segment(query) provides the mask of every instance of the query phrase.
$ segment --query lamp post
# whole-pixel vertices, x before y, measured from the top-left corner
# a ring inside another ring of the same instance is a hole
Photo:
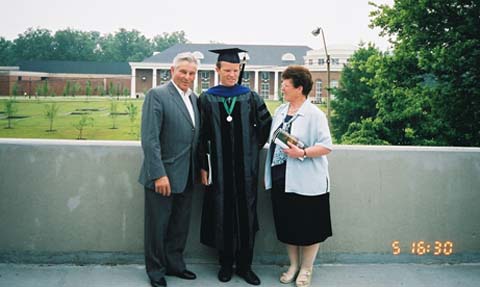
[[[327,70],[327,118],[330,123],[330,56],[328,53],[323,29],[319,27],[318,27],[312,31],[312,35],[315,36],[319,36],[317,35],[321,34],[324,46],[325,54],[326,54]]]

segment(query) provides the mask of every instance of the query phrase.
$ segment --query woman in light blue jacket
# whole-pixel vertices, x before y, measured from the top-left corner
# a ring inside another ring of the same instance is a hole
[[[272,203],[277,239],[286,244],[290,263],[288,270],[281,275],[280,281],[285,284],[296,281],[296,287],[310,287],[313,264],[319,249],[319,244],[332,235],[329,201],[329,191],[330,187],[327,156],[332,151],[332,142],[327,119],[323,112],[307,100],[308,95],[313,85],[311,74],[308,69],[301,66],[289,66],[282,74],[282,92],[287,103],[280,106],[275,112],[270,133],[270,147],[267,155],[265,169],[265,185],[267,190],[271,188]],[[294,136],[299,142],[297,145],[287,142],[287,146],[283,145],[281,134]]]

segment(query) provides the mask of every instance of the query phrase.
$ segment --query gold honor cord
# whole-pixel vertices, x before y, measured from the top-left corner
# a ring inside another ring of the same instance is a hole
[[[231,122],[233,119],[231,115],[232,112],[234,108],[236,101],[237,97],[235,95],[235,98],[234,96],[231,104],[230,107],[228,106],[227,102],[224,97],[222,99],[225,109],[228,115],[226,119],[228,121],[226,122]]]

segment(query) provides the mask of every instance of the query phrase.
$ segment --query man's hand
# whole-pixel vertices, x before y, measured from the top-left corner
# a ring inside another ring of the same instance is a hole
[[[159,193],[164,196],[170,196],[171,194],[171,190],[169,180],[167,176],[163,176],[155,180],[155,192]]]
[[[208,171],[207,171],[203,169],[200,170],[201,176],[201,183],[206,186],[208,185]]]

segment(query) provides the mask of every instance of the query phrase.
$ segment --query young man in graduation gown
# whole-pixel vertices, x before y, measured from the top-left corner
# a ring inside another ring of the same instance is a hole
[[[213,50],[210,51],[219,54],[216,69],[220,80],[220,84],[209,89],[200,96],[201,125],[199,153],[204,160],[201,172],[203,185],[207,185],[202,213],[201,242],[218,250],[220,267],[218,278],[221,282],[228,282],[232,277],[234,264],[236,273],[248,283],[254,285],[260,285],[260,280],[251,268],[253,257],[255,234],[258,229],[258,224],[256,208],[257,198],[258,168],[259,151],[267,141],[271,120],[271,116],[264,102],[256,92],[238,84],[241,71],[238,53],[247,51],[236,48],[231,49]]]

